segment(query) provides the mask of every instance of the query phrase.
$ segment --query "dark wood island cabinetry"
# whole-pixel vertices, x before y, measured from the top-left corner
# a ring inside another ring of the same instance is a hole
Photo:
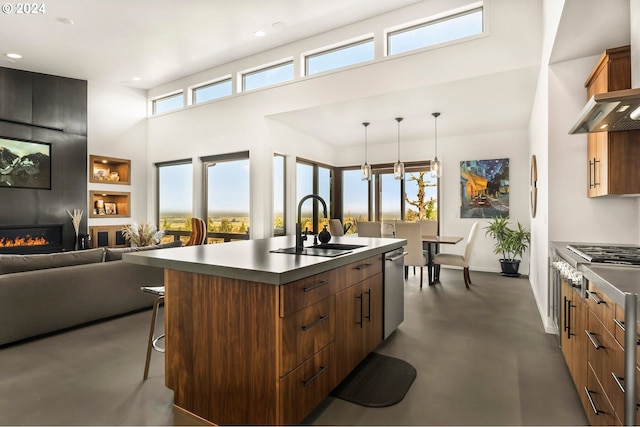
[[[299,424],[331,391],[361,361],[382,341],[383,309],[383,254],[401,246],[404,241],[395,239],[357,239],[367,246],[336,258],[329,258],[272,253],[268,251],[285,246],[292,238],[285,237],[216,245],[139,252],[126,261],[165,267],[165,329],[166,337],[165,370],[167,387],[174,390],[174,408],[188,423],[205,422],[220,424]]]

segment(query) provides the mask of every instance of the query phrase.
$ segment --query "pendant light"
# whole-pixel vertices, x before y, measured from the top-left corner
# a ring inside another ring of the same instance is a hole
[[[363,122],[362,125],[364,126],[365,132],[365,161],[363,165],[361,167],[361,172],[362,176],[361,177],[363,181],[370,181],[372,178],[372,172],[371,167],[367,162],[367,128],[370,123],[368,122]]]
[[[404,180],[405,170],[404,164],[400,160],[400,122],[404,119],[400,117],[395,119],[398,124],[398,159],[393,168],[394,172],[394,179],[399,180]]]
[[[431,176],[435,178],[441,178],[441,161],[438,160],[437,155],[437,119],[441,113],[435,112],[431,114],[435,120],[435,133],[434,131],[435,139],[435,157],[431,164]]]

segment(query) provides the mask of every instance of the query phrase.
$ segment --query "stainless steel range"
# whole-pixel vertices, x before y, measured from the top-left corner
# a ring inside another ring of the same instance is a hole
[[[629,245],[597,245],[571,244],[566,248],[591,263],[599,263],[619,265],[633,265],[640,266],[640,247]]]

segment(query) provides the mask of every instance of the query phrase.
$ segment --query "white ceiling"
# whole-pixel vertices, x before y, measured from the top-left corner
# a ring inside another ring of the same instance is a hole
[[[101,81],[147,89],[244,57],[415,3],[419,0],[46,0],[44,14],[23,15],[4,13],[0,15],[0,66],[88,80]],[[401,114],[406,119],[402,124],[403,140],[420,139],[433,134],[432,111],[443,111],[438,123],[438,137],[528,128],[537,79],[537,69],[522,69],[508,73],[502,72],[473,79],[446,83],[302,110],[281,113],[272,117],[316,138],[338,146],[362,143],[362,120],[372,122],[369,142],[373,144],[396,140],[397,126],[393,118]],[[629,43],[629,0],[566,0],[550,63],[601,54],[604,49]],[[3,55],[10,52],[20,53],[23,58],[11,62]],[[253,36],[256,30],[264,30],[268,34],[261,38]],[[74,24],[59,23],[60,18],[72,19]],[[131,81],[134,76],[142,78],[139,82]],[[379,122],[375,133],[372,126]]]

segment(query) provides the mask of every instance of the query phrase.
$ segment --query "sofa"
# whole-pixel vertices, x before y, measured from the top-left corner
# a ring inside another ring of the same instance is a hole
[[[125,252],[180,246],[180,241],[140,248],[101,248],[49,254],[19,255],[0,255],[0,346],[44,334],[152,307],[156,296],[141,291],[140,286],[161,286],[163,282],[163,269],[126,263],[121,259]]]

